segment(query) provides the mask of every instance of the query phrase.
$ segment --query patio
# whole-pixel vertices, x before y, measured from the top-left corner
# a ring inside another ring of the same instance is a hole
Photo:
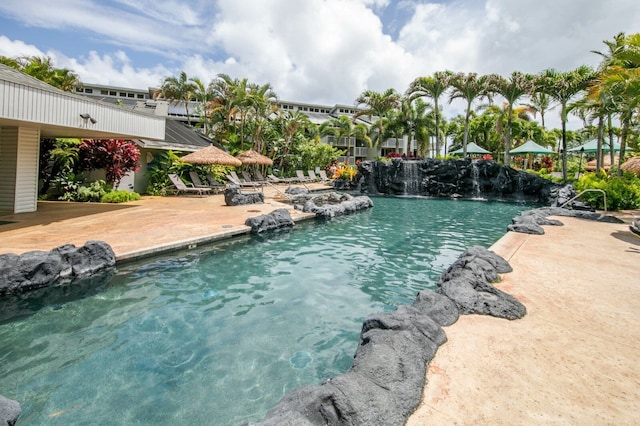
[[[243,224],[247,218],[269,213],[276,209],[287,207],[294,221],[309,219],[316,216],[296,210],[277,191],[285,192],[287,185],[264,187],[265,203],[241,206],[226,206],[223,195],[213,195],[206,197],[188,196],[144,197],[139,201],[122,204],[79,203],[65,202],[38,202],[38,211],[0,216],[0,254],[9,253],[19,254],[33,250],[48,250],[69,242],[79,247],[89,240],[102,240],[111,245],[118,261],[129,260],[162,252],[195,246],[249,232],[250,228]],[[307,184],[310,190],[321,190],[330,188],[323,184]]]

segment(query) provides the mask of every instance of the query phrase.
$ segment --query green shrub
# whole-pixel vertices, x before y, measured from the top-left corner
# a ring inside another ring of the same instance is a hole
[[[118,191],[113,191],[106,194],[102,196],[100,202],[105,203],[120,203],[140,200],[140,196],[139,193],[122,190],[116,190]]]
[[[77,180],[67,180],[65,185],[62,185],[62,194],[59,199],[63,201],[88,202],[99,202],[104,195],[113,188],[103,180],[98,180],[87,185],[82,184]]]
[[[615,175],[609,175],[603,172],[598,173],[588,173],[582,176],[575,184],[578,193],[586,189],[600,189],[606,192],[607,200],[607,210],[636,209],[640,208],[640,177],[630,173],[625,173],[619,177]],[[582,195],[581,199],[593,207],[599,209],[604,209],[604,198],[601,193],[595,192],[589,192]]]

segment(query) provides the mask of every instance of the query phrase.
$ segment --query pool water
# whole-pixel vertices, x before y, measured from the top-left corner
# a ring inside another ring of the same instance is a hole
[[[466,248],[473,245],[489,246],[503,235],[510,219],[528,207],[514,204],[411,198],[374,198],[374,209],[331,221],[297,224],[294,230],[233,239],[198,250],[126,265],[100,290],[41,307],[32,314],[0,321],[0,394],[20,402],[23,410],[19,424],[128,424],[197,424],[230,425],[260,420],[284,395],[300,385],[315,384],[346,371],[351,365],[363,319],[368,315],[411,303],[420,290],[434,288],[440,274]]]

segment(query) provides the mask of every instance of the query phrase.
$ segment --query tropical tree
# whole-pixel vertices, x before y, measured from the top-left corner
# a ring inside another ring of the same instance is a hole
[[[563,179],[567,178],[567,150],[566,125],[568,117],[568,105],[570,101],[589,86],[590,82],[594,77],[593,71],[588,66],[582,66],[572,71],[566,72],[559,72],[553,69],[549,69],[542,72],[536,79],[538,83],[538,90],[542,91],[559,104],[561,108],[560,115],[562,127],[562,167]]]
[[[271,150],[268,156],[273,159],[279,170],[283,171],[290,162],[289,155],[292,150],[293,152],[295,142],[305,139],[304,136],[304,131],[313,124],[305,114],[298,110],[292,111],[286,110],[274,120],[274,125],[281,137],[271,145]]]
[[[625,37],[623,33],[619,33],[611,42],[604,41],[609,48],[609,54],[600,54],[604,58],[599,71],[589,95],[593,99],[607,99],[608,103],[617,113],[621,126],[620,143],[619,166],[624,160],[627,141],[633,122],[640,117],[640,33],[635,34]],[[622,173],[618,166],[618,174]]]
[[[190,126],[191,124],[189,109],[189,102],[194,99],[197,87],[193,80],[188,78],[186,72],[181,71],[179,77],[169,76],[164,78],[160,90],[157,94],[157,97],[167,99],[176,104],[182,102],[184,105],[188,123]]]
[[[80,86],[79,77],[74,73],[68,69],[64,68],[55,68],[50,57],[43,57],[37,56],[10,58],[4,56],[0,56],[0,63],[21,71],[39,80],[65,91],[72,92]]]
[[[411,83],[406,93],[412,100],[423,97],[431,98],[433,101],[435,116],[435,125],[436,151],[439,154],[441,146],[441,135],[440,126],[441,114],[439,106],[440,97],[450,88],[453,73],[449,71],[438,71],[431,77],[418,77]]]
[[[375,140],[372,139],[372,144],[378,148],[382,145],[385,132],[384,129],[385,125],[388,121],[386,119],[392,110],[400,107],[400,95],[393,89],[388,89],[382,93],[371,90],[365,90],[355,101],[358,107],[365,106],[355,114],[354,119],[363,116],[368,116],[370,120],[377,119],[372,125],[376,130]]]
[[[351,148],[351,138],[353,137],[365,140],[369,146],[371,141],[368,135],[368,130],[367,126],[361,123],[356,124],[353,118],[346,115],[341,115],[321,124],[319,130],[321,135],[333,135],[336,141],[345,138],[347,145],[346,155],[346,163],[350,164]]]
[[[498,75],[491,75],[489,84],[490,86],[489,91],[493,93],[501,95],[505,99],[506,115],[506,127],[504,133],[504,147],[505,151],[504,164],[508,166],[510,163],[511,136],[511,128],[513,120],[515,104],[522,98],[532,93],[534,87],[533,76],[516,71],[512,73],[508,79]]]
[[[451,76],[450,84],[453,90],[450,96],[450,102],[457,98],[465,100],[467,104],[465,113],[464,128],[463,143],[462,147],[463,151],[463,156],[467,156],[467,148],[469,128],[469,122],[472,112],[472,105],[474,101],[483,97],[488,97],[490,88],[489,84],[490,80],[488,76],[482,76],[478,77],[476,73],[458,73]]]
[[[254,150],[262,153],[266,148],[262,142],[262,132],[270,115],[277,110],[276,102],[278,97],[269,83],[263,85],[251,84],[248,87],[248,93],[247,102],[249,106],[249,111],[250,125],[252,128],[252,142]],[[243,149],[243,144],[241,139],[241,149]]]

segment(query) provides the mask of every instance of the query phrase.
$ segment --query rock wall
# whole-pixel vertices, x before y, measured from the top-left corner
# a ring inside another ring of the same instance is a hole
[[[70,281],[89,276],[103,270],[114,267],[115,263],[115,254],[109,245],[101,241],[88,241],[84,246],[78,247],[72,244],[67,244],[56,248],[48,252],[44,251],[33,251],[24,253],[20,255],[10,254],[0,254],[0,296],[19,293],[57,284],[63,281]]]
[[[510,319],[521,318],[526,312],[524,306],[511,296],[496,289],[489,283],[497,281],[499,273],[509,272],[511,268],[506,261],[487,249],[480,247],[473,247],[464,252],[453,265],[442,274],[437,292],[423,291],[418,294],[413,304],[400,306],[396,311],[374,314],[365,319],[352,366],[345,374],[329,379],[319,385],[299,387],[287,394],[267,415],[263,422],[257,424],[268,426],[302,425],[403,425],[420,401],[424,387],[427,367],[440,345],[447,341],[442,327],[455,323],[460,314],[472,313],[492,315]]]
[[[452,160],[444,160],[428,159],[411,161],[394,159],[390,162],[362,162],[359,166],[359,177],[357,181],[360,190],[369,194],[410,195],[441,197],[481,198],[502,200],[535,202],[549,204],[557,191],[557,185],[540,177],[486,160],[471,161],[470,159]]]

